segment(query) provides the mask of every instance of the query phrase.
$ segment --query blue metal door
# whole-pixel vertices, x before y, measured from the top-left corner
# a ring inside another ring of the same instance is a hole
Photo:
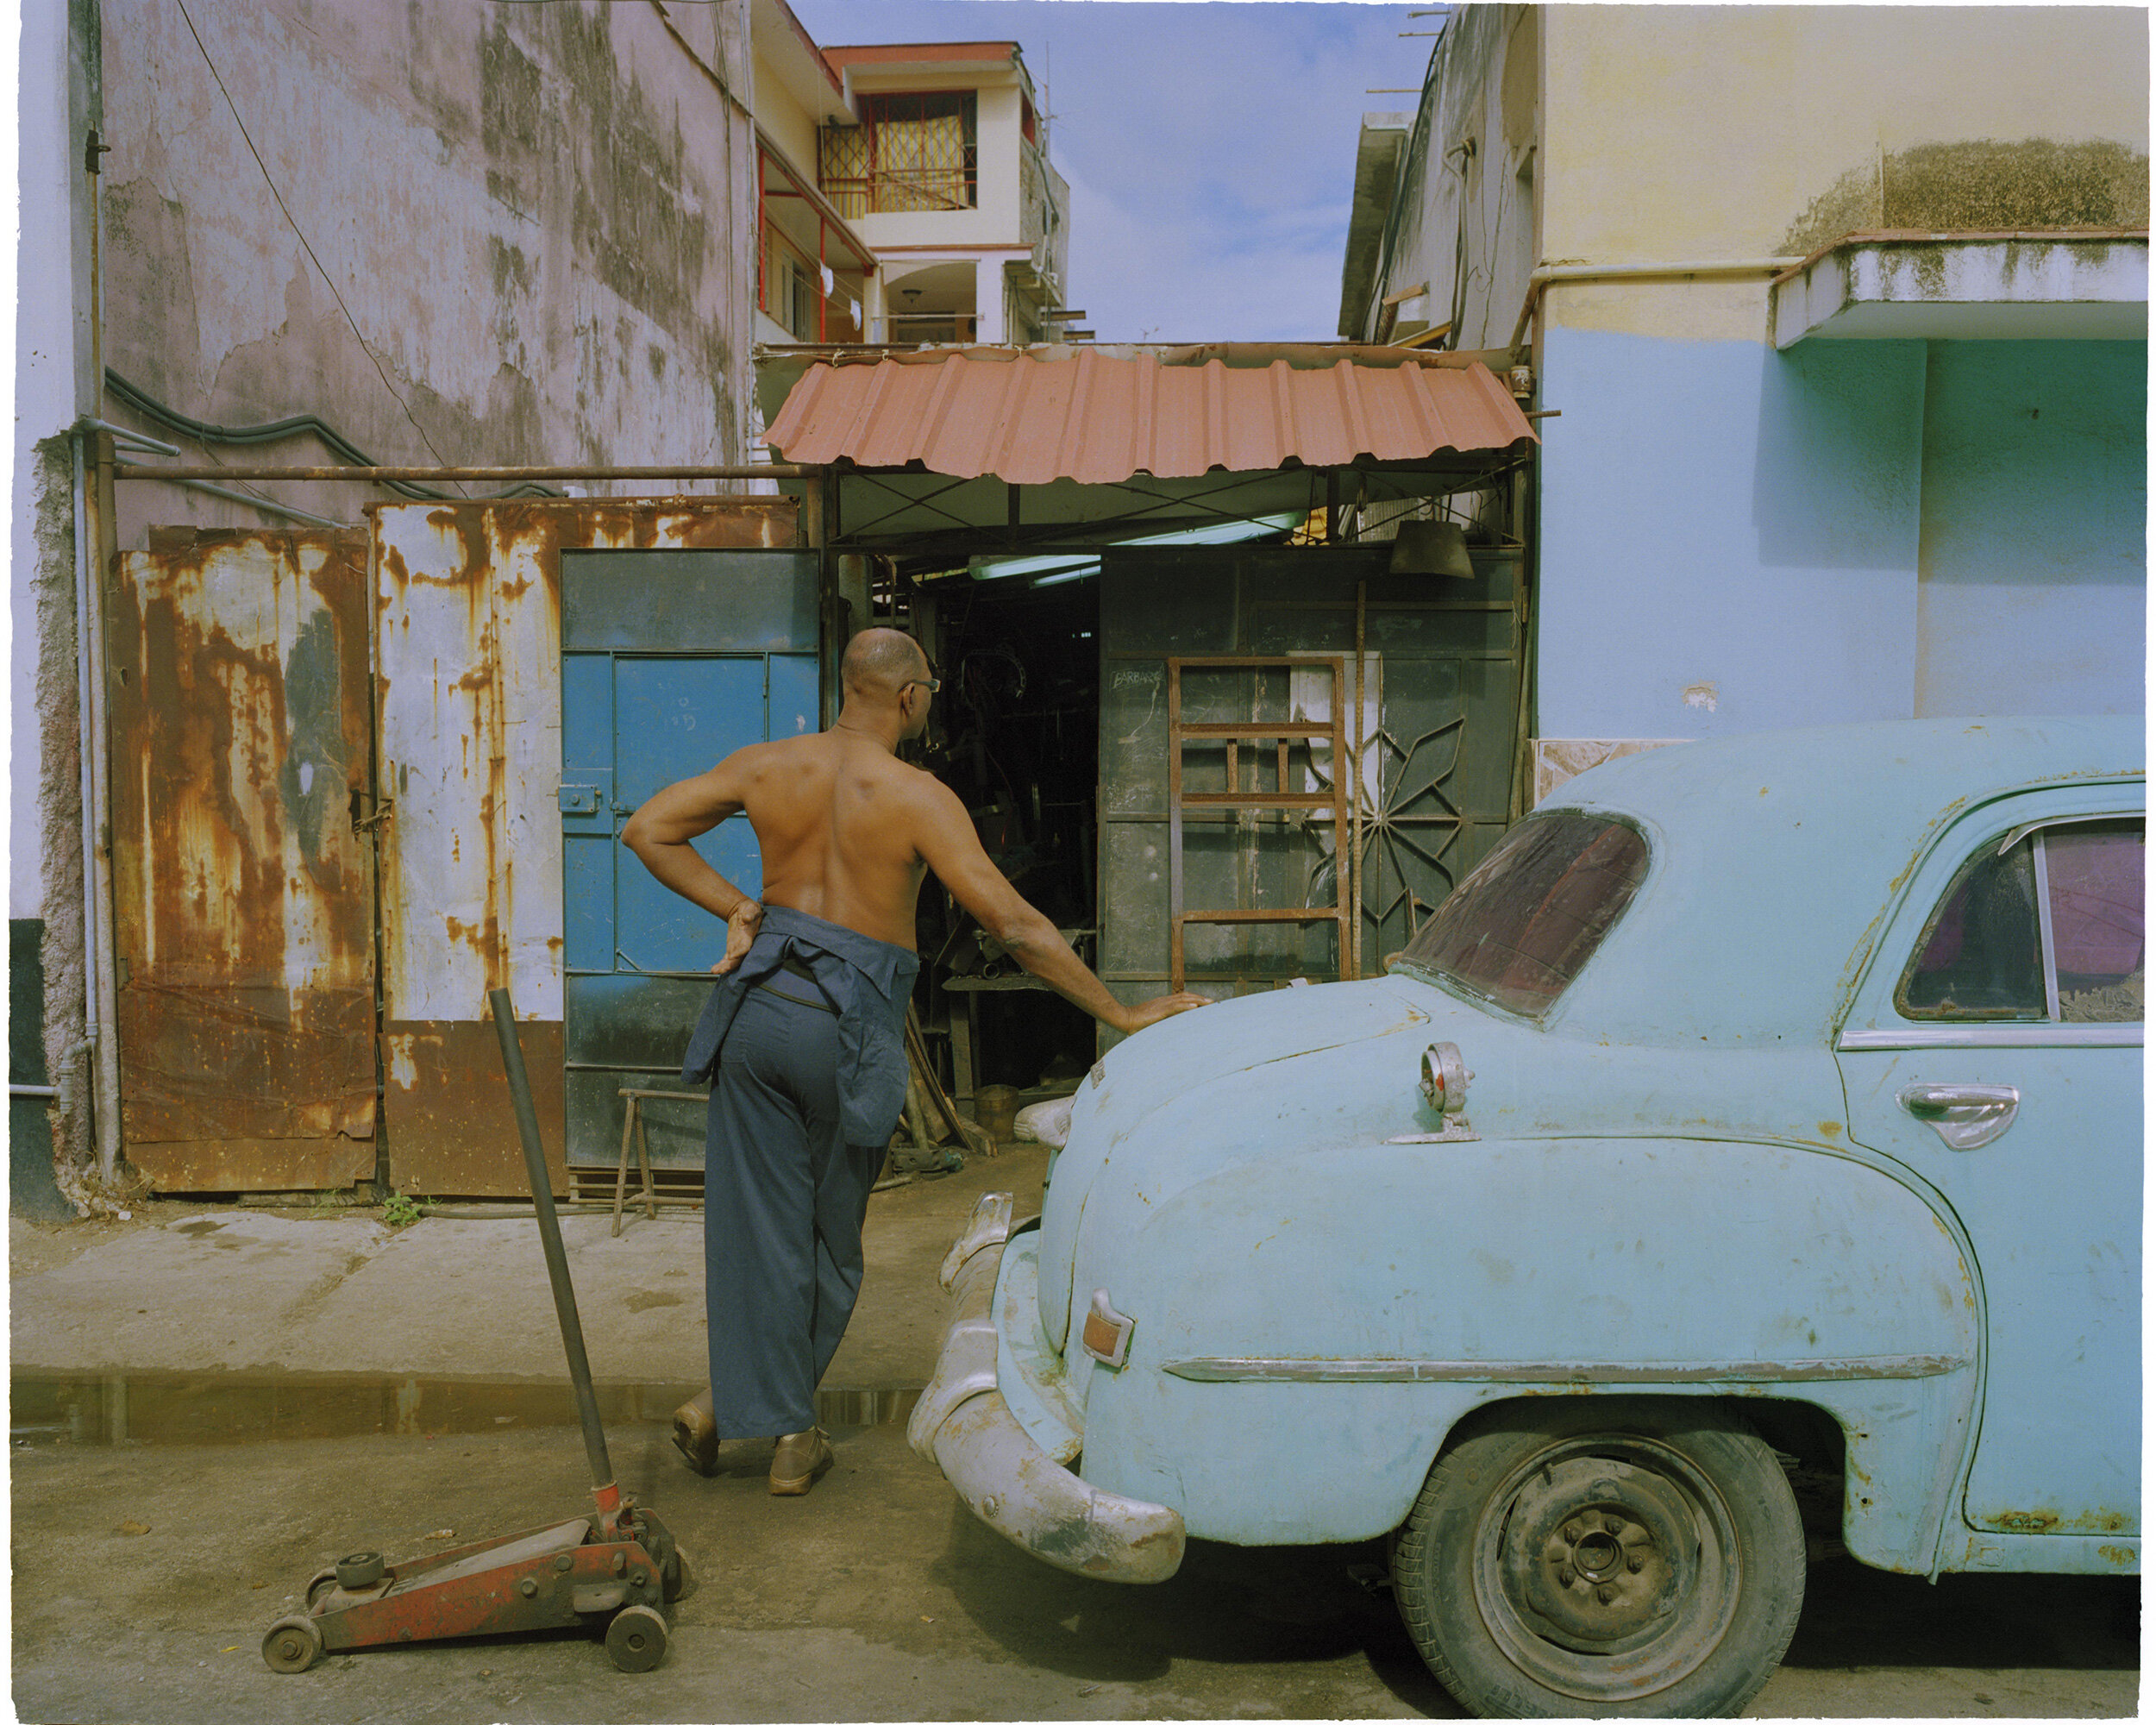
[[[655,790],[702,771],[743,744],[817,728],[819,695],[816,557],[805,551],[564,552],[562,558],[562,772],[567,1158],[571,1166],[612,1166],[621,1151],[627,1090],[680,1092],[680,1056],[724,949],[724,925],[661,886],[617,843],[621,825]],[[701,1109],[661,1095],[639,1107],[655,1164],[700,1167]],[[753,894],[761,890],[759,854],[747,820],[736,819],[701,837],[696,848],[719,872]]]

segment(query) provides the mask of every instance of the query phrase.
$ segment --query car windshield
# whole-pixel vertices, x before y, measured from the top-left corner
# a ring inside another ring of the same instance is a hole
[[[1561,811],[1530,818],[1515,825],[1438,908],[1402,953],[1402,961],[1422,968],[1502,1008],[1530,1017],[1547,1011],[1578,973],[1629,902],[1646,869],[1647,846],[1637,830],[1605,816]]]

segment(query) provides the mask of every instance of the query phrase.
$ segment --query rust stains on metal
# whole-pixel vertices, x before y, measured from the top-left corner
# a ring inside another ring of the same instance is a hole
[[[348,1183],[373,1171],[374,1096],[372,880],[363,838],[352,830],[353,800],[369,785],[367,586],[360,543],[352,536],[254,531],[160,536],[159,549],[121,559],[112,624],[113,830],[124,1138],[129,1157],[161,1190],[291,1189]]]
[[[529,1190],[498,1042],[492,1021],[391,1021],[385,1026],[383,1076],[392,1183],[399,1191],[413,1194],[486,1196],[521,1195]],[[570,1189],[563,1154],[564,1129],[563,1038],[560,1022],[521,1023],[517,1032],[528,1069],[549,1179],[557,1195]]]
[[[527,1030],[526,1057],[552,1133],[548,1154],[560,1166],[562,983],[559,558],[565,549],[791,545],[795,536],[794,505],[784,498],[643,499],[541,499],[374,506],[373,517],[379,618],[377,675],[381,792],[395,799],[394,818],[380,827],[384,1013],[400,1031],[385,1041],[384,1108],[392,1182],[403,1189],[479,1194],[523,1191],[522,1158],[513,1131],[473,1133],[486,1106],[508,1120],[498,1042],[485,1004],[490,989],[505,987]]]
[[[150,1181],[154,1190],[165,1193],[310,1192],[347,1189],[373,1176],[377,1154],[373,1141],[336,1137],[283,1138],[224,1138],[128,1145],[128,1158]]]
[[[968,479],[991,474],[1011,484],[1119,483],[1141,473],[1164,479],[1282,467],[1347,466],[1360,458],[1415,462],[1443,452],[1501,452],[1537,441],[1511,394],[1484,366],[1437,363],[1397,349],[1381,364],[1359,349],[1319,367],[1300,367],[1278,355],[1261,365],[1237,364],[1233,348],[1202,350],[1197,363],[1175,364],[1144,350],[1119,355],[1077,348],[1069,356],[1046,357],[1056,350],[964,349],[906,361],[886,356],[872,365],[815,364],[796,382],[767,436],[792,459],[821,465],[845,459],[865,467],[899,467],[917,461],[933,472]]]
[[[2138,1530],[2138,1514],[2096,1510],[2068,1518],[2055,1510],[2034,1509],[2020,1511],[2002,1511],[1982,1515],[1977,1525],[1996,1531],[2016,1534],[2058,1534],[2090,1535],[2131,1534]]]

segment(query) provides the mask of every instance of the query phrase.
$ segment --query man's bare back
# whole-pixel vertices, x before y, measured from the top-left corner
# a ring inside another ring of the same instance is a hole
[[[756,833],[763,863],[763,903],[782,905],[911,950],[914,943],[914,909],[925,864],[918,836],[933,779],[898,760],[870,738],[836,731],[745,747],[718,768]]]
[[[898,630],[865,630],[849,645],[844,662],[845,704],[834,727],[820,734],[745,746],[701,775],[665,788],[646,802],[624,827],[623,840],[661,882],[730,923],[725,970],[737,964],[753,940],[762,906],[719,875],[693,850],[692,839],[738,812],[746,813],[757,837],[763,868],[762,902],[786,906],[912,950],[918,885],[931,869],[962,906],[1030,972],[1098,1019],[1127,1032],[1205,1002],[1194,994],[1169,994],[1132,1007],[1115,1000],[1047,919],[1018,894],[986,855],[960,799],[933,776],[895,759],[896,743],[921,734],[937,681],[917,643]]]

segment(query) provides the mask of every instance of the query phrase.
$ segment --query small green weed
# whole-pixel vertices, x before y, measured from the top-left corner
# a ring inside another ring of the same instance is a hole
[[[392,1229],[400,1229],[414,1224],[432,1208],[432,1200],[424,1198],[416,1200],[404,1192],[392,1192],[383,1204],[383,1220]]]

